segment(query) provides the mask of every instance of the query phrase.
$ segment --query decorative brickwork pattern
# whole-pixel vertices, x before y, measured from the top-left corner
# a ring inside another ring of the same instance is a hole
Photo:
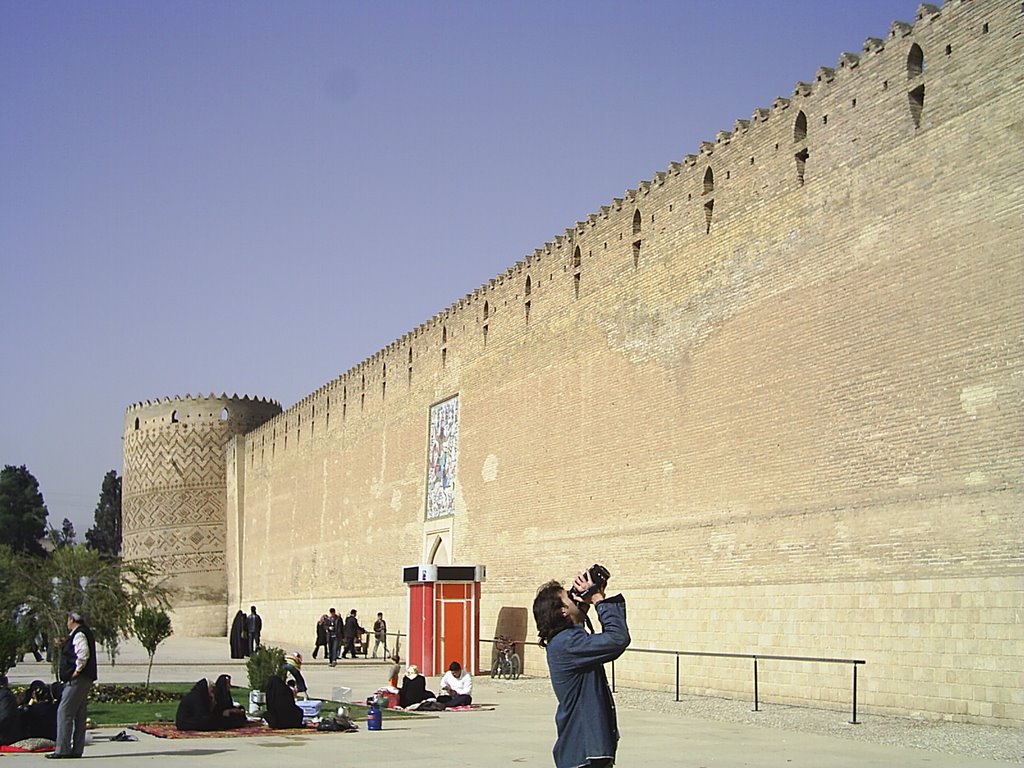
[[[124,438],[124,468],[122,484],[123,550],[126,559],[151,558],[169,578],[174,588],[175,630],[185,634],[205,634],[223,631],[226,594],[225,539],[225,446],[232,436],[249,430],[282,411],[276,402],[214,395],[168,399],[135,404],[126,410]]]

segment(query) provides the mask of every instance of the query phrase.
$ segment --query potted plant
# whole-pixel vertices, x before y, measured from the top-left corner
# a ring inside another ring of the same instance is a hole
[[[275,675],[284,679],[282,667],[284,660],[284,651],[280,648],[265,646],[258,646],[246,662],[250,692],[250,712],[254,713],[263,707],[265,700],[265,694],[264,689],[269,678]]]

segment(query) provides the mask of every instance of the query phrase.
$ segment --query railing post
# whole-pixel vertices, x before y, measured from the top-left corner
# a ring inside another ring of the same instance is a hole
[[[759,710],[758,681],[758,660],[756,655],[753,659],[754,703],[754,707],[753,711],[758,712]]]
[[[854,662],[853,667],[852,711],[852,718],[849,724],[859,724],[857,718],[857,664]]]
[[[680,656],[677,652],[675,655],[675,701],[680,702],[679,694],[680,696]]]

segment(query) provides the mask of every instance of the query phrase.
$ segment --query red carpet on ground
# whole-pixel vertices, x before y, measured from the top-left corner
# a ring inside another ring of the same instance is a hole
[[[13,745],[2,745],[0,748],[0,753],[7,753],[11,754],[24,753],[37,753],[52,752],[55,748],[52,746],[46,746],[30,749]]]
[[[200,738],[246,737],[278,735],[307,735],[325,733],[311,726],[302,728],[290,729],[273,729],[264,724],[255,724],[241,728],[218,731],[181,731],[173,723],[157,722],[136,724],[133,729],[161,738],[177,739]]]

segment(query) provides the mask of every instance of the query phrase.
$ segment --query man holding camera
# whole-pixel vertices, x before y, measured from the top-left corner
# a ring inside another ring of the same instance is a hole
[[[556,768],[606,768],[613,766],[619,737],[614,703],[603,665],[618,658],[630,644],[624,599],[621,595],[605,598],[608,571],[596,565],[577,576],[568,592],[558,581],[551,581],[541,587],[534,601],[533,610],[541,646],[545,647],[552,685],[558,701],[556,716],[557,737],[553,752]],[[601,633],[589,634],[584,627],[585,611],[595,605],[602,629]]]

